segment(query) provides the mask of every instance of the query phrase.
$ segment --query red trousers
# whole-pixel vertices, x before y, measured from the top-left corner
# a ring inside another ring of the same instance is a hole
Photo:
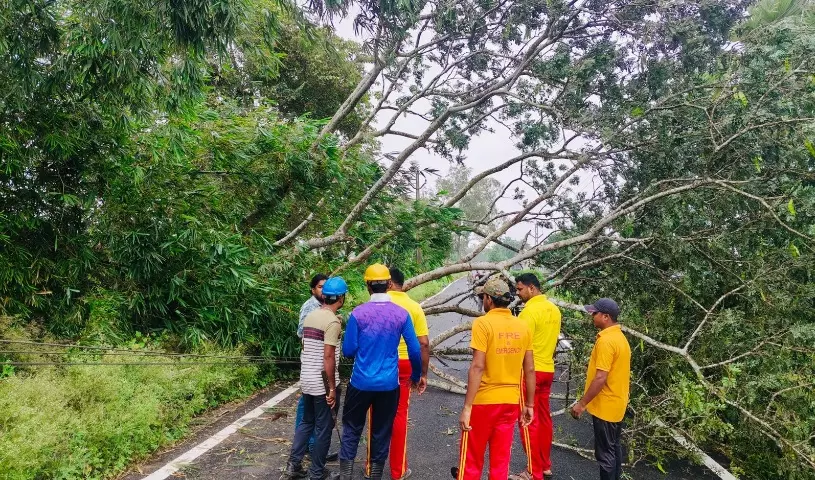
[[[536,382],[534,412],[533,422],[528,427],[521,427],[521,440],[528,459],[527,468],[534,480],[542,480],[544,472],[551,469],[550,455],[553,436],[553,427],[550,410],[550,395],[554,374],[550,372],[536,372]],[[525,396],[521,394],[521,406],[525,407]],[[525,392],[525,388],[522,383],[521,391]]]
[[[489,443],[490,452],[489,480],[504,480],[508,478],[515,424],[519,418],[519,406],[515,404],[495,404],[491,405],[473,405],[470,420],[471,431],[462,432],[460,448],[459,473],[458,480],[481,480],[485,452]]]
[[[407,444],[408,422],[408,411],[410,402],[411,386],[411,378],[412,369],[410,361],[400,359],[398,365],[400,393],[398,406],[393,425],[389,454],[389,458],[391,471],[391,479],[398,479],[402,478],[407,470]],[[370,456],[368,454],[365,469],[365,475],[370,477]],[[370,441],[370,418],[369,420],[369,443]]]

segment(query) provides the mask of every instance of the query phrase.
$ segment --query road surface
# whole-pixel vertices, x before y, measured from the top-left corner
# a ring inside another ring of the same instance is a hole
[[[285,465],[291,444],[294,415],[298,394],[294,394],[270,409],[185,466],[169,478],[211,480],[278,479]],[[459,435],[458,417],[464,396],[429,388],[424,395],[411,397],[408,447],[410,468],[415,479],[450,479],[450,466],[457,465]],[[186,442],[146,462],[124,476],[125,480],[143,479],[182,453],[197,445],[232,421],[283,390],[287,385],[277,385],[243,405],[233,405],[205,417],[199,432]],[[644,462],[639,462],[636,467],[624,469],[628,478],[638,480],[676,479],[713,480],[718,478],[703,467],[680,463],[665,466],[667,475]],[[573,451],[555,447],[552,453],[553,469],[556,479],[577,480],[598,478],[595,462]],[[593,446],[590,419],[574,420],[564,414],[554,418],[556,441],[588,449]],[[454,312],[428,317],[431,338],[468,319]],[[460,379],[466,379],[467,363],[433,359],[434,364]],[[511,472],[517,472],[524,468],[526,460],[516,433]],[[466,279],[460,279],[445,290],[439,298],[446,298],[468,289]],[[468,347],[470,333],[461,333],[441,345]],[[355,478],[361,479],[365,448],[364,439],[360,444]],[[552,400],[553,411],[566,407],[565,400]],[[558,383],[554,393],[566,394],[566,383]],[[461,306],[476,309],[473,299],[467,299]],[[336,434],[333,439],[332,451],[336,449]],[[561,371],[556,374],[565,379],[566,372]],[[579,387],[572,382],[570,392]],[[328,468],[338,469],[336,463]]]

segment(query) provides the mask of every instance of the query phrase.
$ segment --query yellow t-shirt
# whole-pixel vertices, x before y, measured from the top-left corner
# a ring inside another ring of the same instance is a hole
[[[520,319],[526,321],[532,336],[532,347],[534,354],[535,370],[539,372],[554,372],[554,354],[556,349],[561,326],[561,311],[542,294],[534,297],[529,300],[519,315]]]
[[[393,291],[386,292],[391,298],[392,302],[408,311],[414,327],[415,332],[417,337],[428,336],[429,332],[426,317],[419,303],[410,298],[405,292]],[[399,342],[398,353],[399,359],[404,360],[409,360],[407,346],[403,338]]]
[[[532,349],[531,335],[525,323],[512,315],[509,309],[502,308],[495,308],[473,322],[471,348],[486,353],[485,367],[474,404],[478,405],[489,404],[519,404],[520,396],[520,387],[519,380],[523,374],[523,359],[527,351]]]
[[[619,422],[623,420],[629,397],[630,369],[631,353],[630,346],[619,325],[614,325],[599,332],[589,362],[585,387],[586,392],[594,378],[597,370],[602,370],[608,372],[607,381],[600,393],[587,405],[587,411],[592,415],[608,422]]]

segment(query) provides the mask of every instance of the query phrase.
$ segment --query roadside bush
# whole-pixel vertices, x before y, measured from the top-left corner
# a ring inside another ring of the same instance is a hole
[[[185,432],[193,416],[226,401],[248,395],[260,385],[262,376],[257,366],[191,364],[185,361],[184,365],[130,366],[79,366],[49,367],[29,376],[19,374],[0,379],[0,471],[5,479],[56,478],[108,478],[124,470],[132,461],[142,458],[181,437]],[[107,363],[145,362],[144,356],[121,356]]]

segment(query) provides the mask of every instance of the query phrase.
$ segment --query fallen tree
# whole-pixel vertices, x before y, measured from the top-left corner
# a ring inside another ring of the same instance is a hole
[[[364,42],[359,50],[338,42],[341,51],[365,68],[318,64],[291,74],[291,86],[267,83],[282,57],[276,24],[284,15],[239,2],[126,2],[106,0],[93,9],[72,8],[72,2],[19,3],[2,17],[6,91],[3,114],[0,232],[3,295],[0,314],[42,323],[58,334],[87,338],[114,338],[135,328],[170,333],[178,346],[196,345],[209,339],[225,344],[273,338],[259,347],[265,354],[291,355],[296,286],[315,271],[342,272],[358,286],[360,264],[374,260],[400,264],[410,275],[406,288],[472,269],[504,273],[521,261],[544,267],[565,299],[613,295],[626,307],[626,329],[638,348],[635,365],[638,449],[658,455],[664,452],[653,416],[730,456],[736,468],[760,478],[811,478],[813,467],[812,333],[813,163],[813,21],[809,3],[770,2],[744,22],[746,4],[729,1],[464,1],[313,3],[311,13],[284,4],[293,23],[351,15]],[[452,162],[470,163],[479,156],[477,140],[514,142],[457,190],[422,199],[405,181],[408,163],[420,149]],[[315,95],[331,93],[324,123],[298,117],[307,112],[271,106],[283,98],[296,105],[299,76],[329,71],[342,81],[306,85]],[[458,207],[481,180],[518,171],[479,218],[466,217]],[[449,261],[451,233],[468,232],[481,238],[464,255]],[[515,228],[546,231],[515,246],[500,238]],[[507,247],[513,256],[494,263],[478,256],[495,243]],[[592,331],[571,318],[566,324],[570,337],[591,339]],[[447,301],[428,306],[428,312],[474,313]],[[506,196],[518,201],[513,211],[494,211]],[[402,140],[395,152],[382,152],[384,141]],[[296,59],[298,42],[285,45]]]

